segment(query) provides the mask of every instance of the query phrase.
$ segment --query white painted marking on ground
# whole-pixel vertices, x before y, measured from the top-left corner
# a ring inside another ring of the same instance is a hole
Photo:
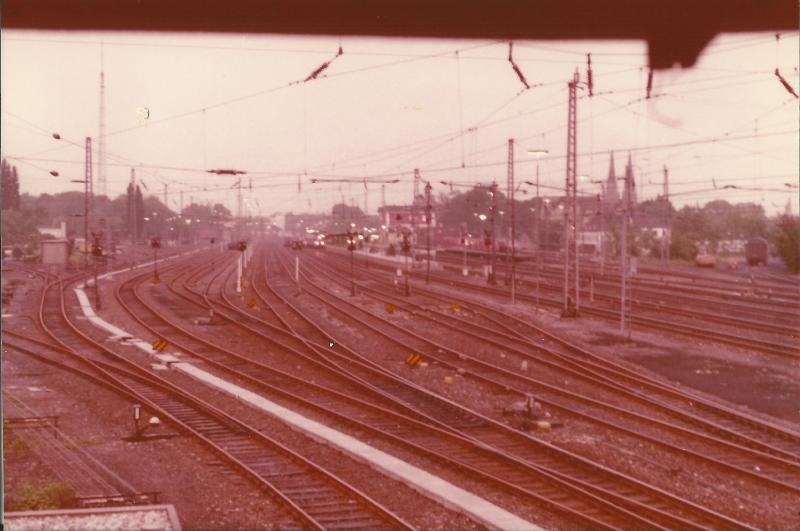
[[[271,401],[266,398],[183,361],[171,364],[172,367],[214,388],[221,390],[282,421],[293,426],[316,440],[333,446],[389,476],[400,481],[449,508],[464,513],[477,522],[496,529],[543,531],[540,527],[509,512],[504,509],[441,478],[369,445],[355,438],[310,419]],[[131,335],[96,315],[84,291],[79,286],[75,291],[84,315],[96,326],[116,335]],[[149,343],[135,339],[130,343],[160,360],[161,356],[156,355]]]

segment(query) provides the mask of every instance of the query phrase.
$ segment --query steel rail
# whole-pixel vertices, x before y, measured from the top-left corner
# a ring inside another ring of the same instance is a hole
[[[69,319],[64,304],[62,283],[59,279],[45,286],[40,311],[42,325],[56,342],[97,369],[118,385],[126,388],[143,402],[184,430],[194,435],[216,453],[266,490],[305,526],[322,529],[346,522],[369,527],[411,528],[408,524],[367,496],[296,453],[250,426],[237,420],[211,405],[118,355],[79,330]],[[70,330],[72,336],[83,343],[79,354],[61,339]],[[64,321],[59,327],[50,314],[45,318],[45,306],[61,308],[57,318]],[[111,359],[123,366],[115,365],[86,356],[87,347],[96,355]],[[51,287],[57,285],[61,305],[52,304]],[[330,503],[324,507],[318,500],[325,500]],[[344,512],[336,507],[345,507]]]
[[[667,492],[620,473],[611,471],[603,467],[602,471],[598,470],[596,464],[578,455],[533,438],[485,416],[481,416],[485,421],[485,425],[461,431],[478,440],[517,456],[524,460],[542,467],[570,482],[577,481],[600,484],[605,489],[613,491],[618,500],[636,501],[652,508],[657,507],[665,511],[679,511],[678,507],[683,506],[687,513],[693,513],[696,518],[728,518],[688,501],[678,498]],[[331,302],[313,291],[325,291],[316,285],[301,271],[305,293],[311,294],[335,310],[341,305],[340,301]],[[364,322],[366,327],[382,334],[383,332]],[[747,525],[740,522],[730,523],[725,525]],[[343,310],[338,308],[337,312],[350,316]],[[527,444],[512,441],[519,438]],[[284,262],[283,267],[288,271],[288,266]],[[622,487],[619,481],[629,486]],[[636,494],[631,496],[631,488]]]
[[[541,343],[542,338],[564,349],[558,352],[548,348],[545,352],[564,361],[566,355],[573,367],[582,367],[587,370],[587,374],[598,377],[601,370],[607,379],[622,380],[623,385],[635,384],[654,394],[656,399],[678,400],[693,414],[703,413],[712,417],[704,421],[729,429],[738,424],[740,431],[746,427],[755,432],[741,434],[747,437],[738,441],[749,444],[746,439],[751,439],[758,449],[791,459],[800,460],[800,434],[745,413],[734,410],[722,404],[713,403],[683,387],[678,387],[644,376],[629,368],[592,353],[581,347],[534,324],[501,311],[473,298],[465,299],[463,294],[441,293],[422,286],[415,286],[415,291],[443,302],[451,303],[456,302],[480,311],[485,318],[490,319],[492,324],[500,326],[526,340],[530,345],[540,349],[546,349]],[[375,266],[369,271],[361,270],[361,275],[375,275]]]
[[[630,411],[590,396],[569,391],[536,378],[520,374],[462,352],[452,351],[444,345],[418,337],[432,348],[427,349],[427,357],[444,365],[463,370],[472,377],[491,384],[499,389],[514,390],[524,398],[529,389],[515,387],[514,383],[530,385],[541,391],[604,410],[687,437],[723,450],[723,452],[698,453],[695,449],[678,446],[650,436],[618,426],[608,421],[588,415],[562,402],[551,402],[537,394],[538,400],[568,413],[600,423],[611,429],[621,431],[672,451],[700,458],[766,483],[800,493],[800,455],[787,454],[779,449],[768,447],[756,450],[714,436],[724,428],[715,424],[709,425],[708,421],[648,397],[631,392],[622,382],[617,382],[595,372],[582,372],[572,367],[556,364],[541,357],[532,356],[519,348],[532,346],[537,349],[541,347],[487,328],[475,323],[475,319],[458,318],[430,308],[413,304],[397,296],[387,296],[384,292],[361,284],[361,290],[382,302],[394,304],[398,308],[411,307],[414,314],[453,331],[501,348],[534,362],[559,371],[561,375],[580,379],[589,384],[619,396],[639,402],[646,406],[706,429],[710,433],[703,433]],[[325,275],[343,286],[348,282],[343,273],[337,278],[331,275]],[[491,338],[487,334],[492,334],[504,341]],[[768,449],[778,455],[763,452]],[[755,443],[744,438],[745,443]],[[487,378],[487,374],[493,374],[493,378]],[[333,267],[327,262],[326,267]]]

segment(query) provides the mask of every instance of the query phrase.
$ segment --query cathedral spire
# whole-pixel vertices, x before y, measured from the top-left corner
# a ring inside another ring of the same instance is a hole
[[[637,203],[637,199],[635,179],[633,171],[632,157],[629,152],[628,162],[625,169],[625,177],[626,181],[629,181],[629,186],[625,186],[625,192],[623,195],[623,201],[627,202],[628,199],[627,194],[628,189],[630,192],[630,201],[633,205]]]
[[[604,193],[603,198],[606,203],[614,204],[618,203],[620,198],[617,187],[617,182],[615,170],[614,158],[613,151],[610,154],[610,160],[609,171],[606,185],[604,188]]]

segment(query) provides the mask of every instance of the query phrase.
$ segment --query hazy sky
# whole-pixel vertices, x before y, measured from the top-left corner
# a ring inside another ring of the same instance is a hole
[[[586,176],[585,192],[599,191],[590,181],[607,178],[609,150],[615,151],[618,176],[631,152],[640,198],[660,194],[663,165],[669,166],[671,190],[678,205],[720,199],[760,202],[771,213],[783,210],[788,198],[798,213],[797,193],[784,185],[798,183],[798,101],[787,92],[773,73],[776,67],[798,91],[798,34],[722,35],[708,47],[694,69],[654,72],[652,98],[647,100],[646,44],[640,42],[516,41],[513,56],[533,88],[524,88],[508,62],[508,42],[478,41],[207,35],[66,33],[2,31],[2,155],[19,168],[22,192],[36,193],[83,189],[68,179],[83,179],[84,137],[98,137],[101,55],[106,81],[107,180],[109,196],[124,192],[132,166],[151,192],[163,193],[163,183],[169,183],[170,207],[177,207],[180,189],[186,202],[220,201],[235,209],[234,177],[209,175],[205,169],[232,168],[247,171],[254,188],[244,194],[253,212],[325,211],[343,195],[364,207],[364,186],[360,183],[310,183],[311,178],[400,179],[400,183],[386,185],[386,203],[410,202],[414,167],[442,193],[449,190],[438,181],[485,182],[495,179],[505,187],[508,138],[516,139],[515,170],[518,181],[534,179],[537,162],[526,149],[548,149],[549,155],[538,160],[542,185],[564,187],[568,82],[576,68],[586,82],[586,52],[593,53],[594,98],[583,87],[578,104],[578,174]],[[333,58],[341,44],[343,52],[316,81],[302,82],[314,69]],[[381,203],[380,184],[367,184],[370,213]],[[733,184],[745,190],[720,189]]]

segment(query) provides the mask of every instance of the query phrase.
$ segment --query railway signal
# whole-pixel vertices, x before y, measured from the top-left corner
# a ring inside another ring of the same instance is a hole
[[[101,240],[103,235],[102,232],[98,233],[92,232],[92,238],[91,253],[93,257],[94,273],[94,282],[95,304],[96,310],[101,310],[101,305],[99,293],[98,276],[98,261],[103,255],[103,249],[101,244]]]
[[[154,250],[153,269],[153,276],[152,283],[157,284],[160,282],[157,267],[157,256],[158,250],[161,246],[161,240],[159,236],[153,236],[150,241],[150,247]]]
[[[408,275],[408,259],[410,254],[411,248],[411,243],[408,231],[405,228],[402,234],[401,249],[405,257],[405,265],[406,273],[404,276],[404,296],[410,296],[410,291]]]
[[[237,292],[243,295],[244,291],[243,278],[243,272],[245,264],[245,253],[247,249],[247,242],[243,240],[238,241],[238,242],[230,244],[229,248],[232,248],[240,251],[241,254],[237,263],[237,281],[236,286]]]

